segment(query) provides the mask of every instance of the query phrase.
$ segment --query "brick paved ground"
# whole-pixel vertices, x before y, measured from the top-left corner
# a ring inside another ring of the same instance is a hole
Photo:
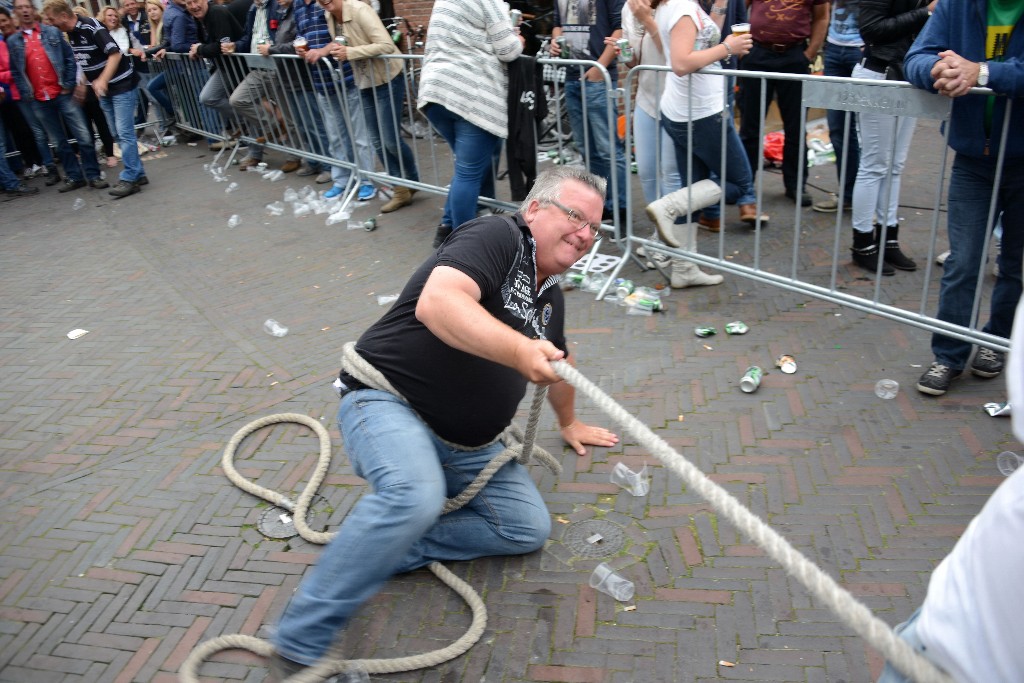
[[[229,195],[200,168],[209,158],[197,148],[179,146],[146,162],[152,183],[141,195],[113,203],[100,191],[43,195],[0,205],[0,357],[4,381],[0,391],[0,682],[169,682],[196,643],[225,633],[266,633],[319,549],[300,540],[268,541],[253,527],[264,506],[227,482],[218,463],[223,445],[236,430],[258,416],[295,410],[322,420],[336,436],[332,390],[340,348],[383,312],[375,297],[397,292],[411,268],[428,254],[440,200],[420,195],[415,206],[383,218],[376,233],[324,226],[322,218],[267,217],[261,209],[299,179],[273,184],[235,172],[240,189]],[[988,418],[981,404],[1004,398],[1001,380],[962,379],[943,399],[924,398],[911,387],[929,359],[925,332],[732,276],[720,287],[672,293],[666,314],[641,319],[580,292],[569,293],[569,326],[581,370],[711,477],[735,495],[890,624],[904,619],[922,599],[929,574],[1001,479],[993,464],[998,451],[1017,448],[1007,420]],[[557,523],[546,550],[521,558],[479,560],[452,567],[483,595],[491,615],[484,638],[463,657],[436,668],[373,680],[431,682],[602,681],[867,681],[881,664],[865,644],[634,442],[581,457],[561,451],[552,415],[545,414],[539,443],[560,454],[565,470],[559,478],[537,471],[540,487],[559,522],[600,519],[620,527],[625,545],[608,560],[636,583],[635,612],[588,587],[586,578],[598,559],[581,557],[562,541],[569,524]],[[447,645],[469,622],[465,606],[425,571],[393,579],[354,621],[344,640],[352,656],[393,656]],[[278,426],[248,440],[240,454],[242,472],[267,486],[295,494],[310,471],[317,443],[297,426]],[[778,176],[768,175],[764,188],[775,219],[760,247],[768,268],[786,269],[791,252],[792,204],[782,202]],[[828,274],[832,219],[804,211],[800,267]],[[904,197],[909,205],[932,190],[939,143],[935,131],[923,125]],[[335,527],[363,490],[338,446],[325,489]],[[202,669],[208,680],[262,681],[265,672],[253,656],[221,655]],[[768,365],[783,351],[797,356],[796,375],[769,372],[757,394],[741,394],[737,382],[747,364]],[[653,471],[650,495],[635,499],[607,482],[617,461]],[[886,279],[884,298],[913,301],[920,295],[922,272]],[[691,330],[698,322],[721,326],[736,318],[752,326],[748,336],[696,339]],[[908,210],[907,250],[922,255],[927,212]],[[870,285],[848,266],[844,228],[840,286],[860,292]],[[742,229],[726,238],[734,259],[750,258],[754,239]],[[894,377],[904,386],[896,400],[882,401],[871,390],[880,377]],[[261,331],[268,316],[291,327],[284,339]],[[821,188],[835,185],[830,167],[811,180]],[[626,273],[645,284],[658,279],[631,266]],[[582,403],[584,419],[604,421],[595,407]],[[65,336],[74,327],[90,331],[74,342]],[[71,211],[74,197],[87,198],[87,208]],[[233,230],[225,224],[233,212],[243,219]],[[716,238],[704,235],[701,249],[713,250]]]

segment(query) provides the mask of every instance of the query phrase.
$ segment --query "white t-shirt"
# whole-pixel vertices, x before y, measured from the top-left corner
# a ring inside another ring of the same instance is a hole
[[[953,549],[933,573],[917,625],[918,636],[927,648],[927,657],[949,673],[959,683],[1019,683],[1024,677],[1024,468],[1018,468],[993,494]],[[1024,302],[1023,298],[1017,309],[1006,376],[1015,435],[1019,441],[1024,439],[1024,358]]]
[[[694,73],[683,77],[669,73],[661,102],[661,112],[671,120],[678,122],[695,121],[724,111],[724,91],[726,80],[723,76]],[[687,17],[698,27],[694,51],[707,49],[719,44],[720,32],[710,17],[692,0],[670,0],[659,6],[655,18],[666,55],[666,65],[671,66],[671,32],[678,22]]]

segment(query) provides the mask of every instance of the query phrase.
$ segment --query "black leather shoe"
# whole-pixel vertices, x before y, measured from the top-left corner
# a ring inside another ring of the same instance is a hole
[[[800,193],[799,201],[797,198],[797,192],[790,190],[785,190],[785,196],[795,202],[798,201],[801,207],[808,207],[812,205],[813,201],[809,195],[804,191]]]
[[[52,186],[60,183],[62,179],[59,173],[55,168],[51,168],[46,171],[45,180],[45,186]]]
[[[65,179],[64,184],[57,191],[61,193],[64,193],[76,190],[87,186],[87,182],[83,179],[75,180],[69,179]]]

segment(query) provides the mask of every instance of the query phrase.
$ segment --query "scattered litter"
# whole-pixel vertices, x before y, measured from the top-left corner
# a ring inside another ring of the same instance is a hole
[[[758,366],[749,366],[740,381],[740,388],[746,393],[752,393],[758,388],[762,380],[763,374],[763,369]]]
[[[236,228],[240,223],[240,217],[236,214],[232,214],[229,218],[226,225],[230,228]]]
[[[308,215],[312,213],[311,207],[307,204],[300,202],[295,202],[293,205],[293,215],[296,217],[300,217]]]
[[[559,517],[555,519],[557,520],[556,521],[561,524],[570,524],[569,520]]]
[[[795,358],[790,355],[781,355],[776,361],[776,366],[780,368],[783,373],[787,374],[791,374],[795,373],[797,368]]]
[[[608,564],[601,562],[594,570],[589,579],[589,585],[614,598],[619,601],[624,602],[631,600],[634,594],[635,588],[634,583],[618,575]]]
[[[636,288],[633,281],[623,278],[617,278],[613,283],[614,290],[620,299],[624,299],[634,292]]]
[[[330,326],[326,326],[326,327],[321,328],[321,331],[327,331],[331,329]]]
[[[734,663],[726,661],[727,660],[719,660],[718,664],[721,666],[728,667],[734,667],[735,665]]]
[[[339,211],[331,215],[330,214],[326,220],[326,226],[334,225],[348,220],[351,214],[347,211]]]
[[[237,182],[232,182],[225,188],[225,193],[230,193],[234,191],[238,188],[238,186]]]
[[[592,545],[594,545],[601,542],[604,538],[600,533],[596,533],[586,539],[586,542]]]
[[[1024,458],[1013,452],[1007,451],[999,454],[996,459],[997,468],[1003,475],[1008,477],[1024,463]]]
[[[84,199],[79,197],[75,199],[72,206],[73,210],[79,210],[85,207],[86,203]]]
[[[280,383],[278,382],[280,381],[274,381],[270,383],[270,386],[274,386]]]
[[[267,204],[265,208],[268,214],[272,216],[279,216],[283,215],[285,208],[284,204],[280,202],[272,202],[274,203]]]
[[[393,294],[389,295],[381,295],[377,296],[378,305],[387,305],[395,302],[398,298],[399,294]]]
[[[78,339],[88,333],[88,331],[80,328],[76,328],[67,333],[67,337],[72,340]]]
[[[704,338],[712,336],[718,333],[715,327],[708,326],[699,326],[694,329],[695,336],[699,337]]]
[[[647,468],[646,463],[643,467],[640,472],[634,472],[622,462],[617,462],[613,468],[610,475],[610,482],[619,486],[628,491],[634,496],[640,497],[646,495],[649,491],[649,479],[647,475]]]
[[[745,334],[749,331],[749,327],[741,321],[733,321],[725,325],[725,330],[728,335],[741,335]]]
[[[702,344],[703,348],[707,350],[713,350],[713,347],[709,345],[706,344]]]
[[[682,414],[679,414],[678,416],[678,420],[679,422],[683,422],[685,418],[686,417]]]
[[[628,605],[623,608],[623,611],[631,612],[637,610],[636,605]]]
[[[999,403],[991,402],[993,403],[986,403],[983,407],[988,414],[993,417],[1007,417],[1011,415],[1011,406],[1009,402]]]
[[[287,187],[284,192],[282,197],[283,201],[291,203],[297,201],[299,198],[299,196],[295,189],[291,187]]]
[[[264,330],[269,334],[276,337],[283,337],[289,332],[288,328],[273,319],[267,319],[264,324]]]
[[[876,383],[874,391],[877,396],[887,400],[895,398],[897,396],[899,389],[899,384],[896,380],[888,379],[881,379]]]

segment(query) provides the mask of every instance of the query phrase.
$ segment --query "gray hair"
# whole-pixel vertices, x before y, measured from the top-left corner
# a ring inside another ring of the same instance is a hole
[[[525,212],[532,201],[536,201],[542,204],[550,204],[552,200],[558,200],[560,196],[560,191],[565,181],[574,180],[590,187],[603,198],[605,194],[607,183],[605,179],[591,173],[580,167],[566,166],[556,166],[538,175],[529,193],[519,208],[521,212]]]

